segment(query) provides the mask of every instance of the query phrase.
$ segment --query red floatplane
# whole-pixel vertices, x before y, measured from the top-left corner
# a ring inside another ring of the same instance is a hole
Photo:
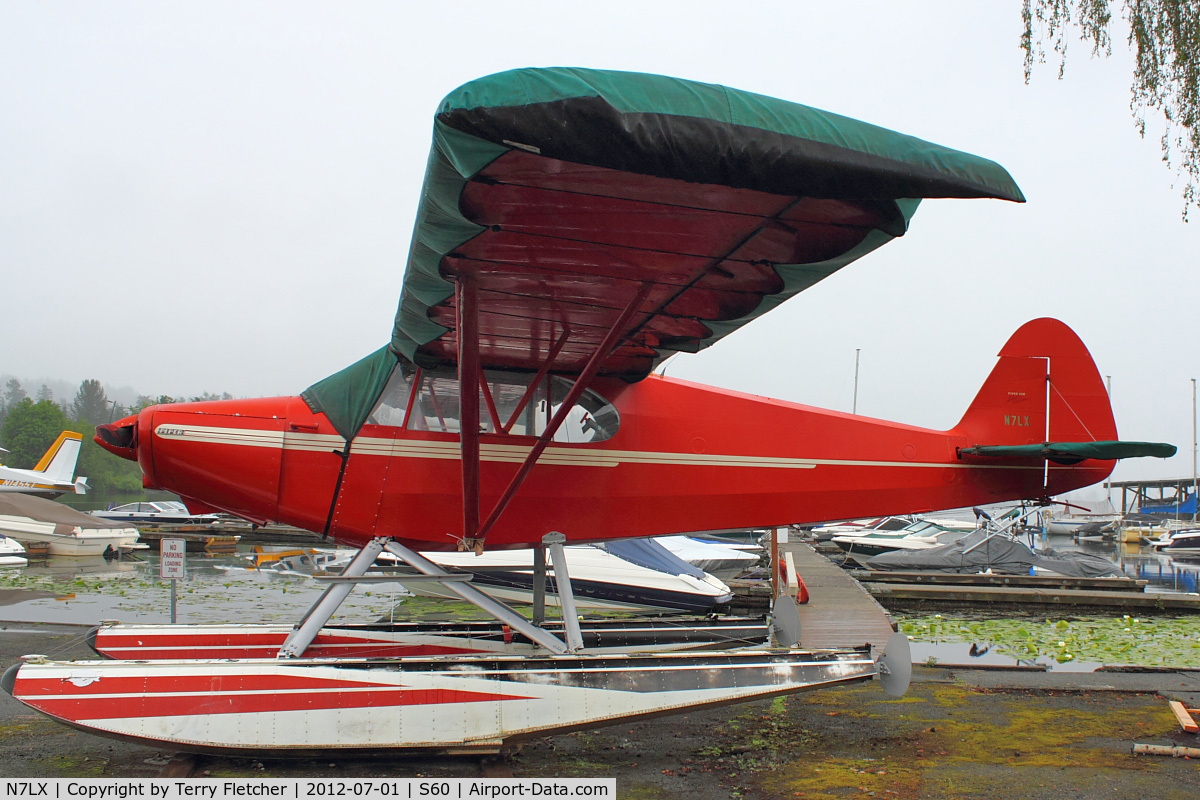
[[[433,145],[392,337],[385,347],[294,397],[160,405],[98,429],[96,439],[108,451],[139,462],[146,486],[176,491],[194,511],[222,510],[255,522],[288,522],[362,551],[296,627],[105,626],[95,647],[115,660],[60,663],[34,657],[5,673],[4,686],[19,700],[55,718],[94,732],[198,751],[292,753],[401,749],[476,753],[547,733],[875,678],[901,694],[907,683],[908,643],[898,634],[882,658],[868,648],[812,651],[797,641],[791,601],[775,603],[776,642],[767,647],[764,628],[731,628],[672,644],[655,631],[603,631],[576,621],[562,543],[878,516],[1050,496],[1103,480],[1117,458],[1163,450],[1120,441],[1100,376],[1082,342],[1061,322],[1040,318],[1018,329],[961,421],[950,430],[930,430],[710,388],[653,374],[672,353],[697,351],[906,231],[922,197],[1024,199],[1009,175],[993,162],[808,107],[721,87],[657,76],[576,69],[523,69],[479,79],[448,95],[435,117]],[[497,619],[487,629],[335,628],[325,623],[384,549]],[[419,551],[532,547],[551,556],[564,613],[558,626],[534,624],[421,556]],[[753,645],[712,651],[723,638]]]

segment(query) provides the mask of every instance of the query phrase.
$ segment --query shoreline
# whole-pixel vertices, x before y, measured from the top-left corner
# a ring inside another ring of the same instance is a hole
[[[1180,731],[1166,701],[1175,698],[1192,707],[1200,703],[1200,671],[1097,672],[1090,673],[918,666],[908,695],[889,701],[874,682],[550,737],[528,742],[513,757],[483,760],[477,757],[413,758],[394,754],[372,759],[273,760],[185,755],[72,730],[0,693],[0,771],[12,777],[617,777],[618,797],[687,797],[696,800],[774,796],[835,797],[852,788],[900,797],[954,798],[994,796],[995,786],[1006,785],[1009,796],[1062,798],[1065,783],[1074,781],[1082,797],[1163,796],[1165,786],[1183,796],[1200,791],[1200,768],[1184,759],[1132,755],[1133,744],[1194,746],[1198,737]],[[40,652],[55,658],[89,658],[85,626],[11,621],[0,626],[0,664],[6,669],[27,652]]]

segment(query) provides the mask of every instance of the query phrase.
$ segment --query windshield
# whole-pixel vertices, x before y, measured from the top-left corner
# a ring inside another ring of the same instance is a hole
[[[459,381],[453,369],[410,371],[398,366],[394,371],[366,423],[405,428],[409,430],[454,433],[460,433]],[[556,376],[541,379],[531,389],[533,374],[489,369],[484,373],[486,388],[480,388],[480,433],[538,436],[544,432],[555,415],[560,411],[572,384],[569,380]],[[599,442],[611,438],[619,427],[618,413],[609,402],[592,390],[585,390],[567,412],[565,420],[551,439],[556,442],[581,443]]]

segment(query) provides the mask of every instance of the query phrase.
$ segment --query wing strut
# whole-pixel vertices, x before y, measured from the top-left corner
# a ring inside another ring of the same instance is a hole
[[[458,340],[458,370],[460,402],[460,437],[462,480],[463,522],[463,542],[473,546],[479,526],[479,429],[480,425],[479,384],[482,377],[479,358],[478,321],[478,284],[474,276],[460,275],[457,282]]]
[[[620,342],[627,324],[647,297],[653,285],[650,281],[641,284],[575,380],[556,413],[538,439],[482,526],[477,523],[479,511],[478,483],[479,469],[479,407],[477,387],[479,379],[478,338],[477,315],[478,311],[477,288],[470,279],[460,278],[459,325],[459,385],[461,408],[461,443],[463,479],[464,533],[462,548],[482,551],[484,539],[512,498],[604,361]],[[548,369],[553,357],[565,342],[568,331],[564,331],[544,369]]]
[[[562,333],[551,349],[546,359],[522,396],[503,428],[503,433],[508,433],[525,408],[536,389],[553,364],[562,348],[565,344],[571,332],[569,327],[564,326]]]

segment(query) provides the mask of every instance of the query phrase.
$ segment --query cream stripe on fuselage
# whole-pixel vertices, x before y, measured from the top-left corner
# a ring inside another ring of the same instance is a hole
[[[847,466],[980,469],[1033,469],[1027,466],[1007,465],[983,465],[927,462],[794,458],[741,455],[700,454],[555,447],[546,447],[537,464],[569,466],[614,467],[623,464],[678,465],[794,469],[812,469],[818,466]],[[288,451],[327,452],[344,448],[345,440],[338,435],[297,433],[288,431],[214,427],[164,423],[155,429],[155,436],[170,440],[223,445],[277,448]],[[441,441],[358,437],[353,440],[350,454],[379,457],[460,460],[460,446],[457,441]],[[532,445],[509,445],[480,442],[481,461],[521,464],[532,450]]]

